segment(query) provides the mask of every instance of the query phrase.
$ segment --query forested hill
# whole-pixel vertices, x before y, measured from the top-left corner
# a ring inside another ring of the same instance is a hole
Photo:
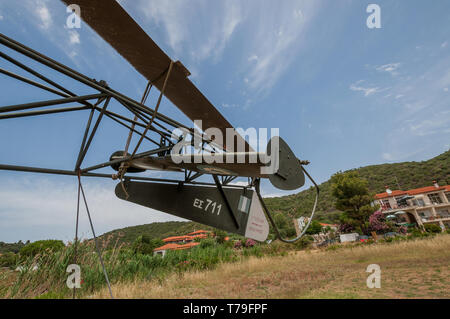
[[[450,150],[440,155],[426,161],[416,162],[405,162],[390,164],[372,165],[353,169],[359,172],[360,176],[368,180],[369,188],[371,192],[378,193],[385,191],[385,185],[389,185],[393,189],[398,189],[397,182],[403,190],[433,185],[431,184],[435,179],[442,185],[450,184]],[[268,207],[273,211],[283,212],[296,217],[302,215],[307,216],[310,212],[313,204],[315,193],[314,189],[310,188],[297,194],[281,197],[269,198],[265,199]],[[318,220],[332,222],[337,220],[339,214],[333,206],[334,200],[331,194],[331,184],[329,180],[320,185],[321,191],[318,206]]]

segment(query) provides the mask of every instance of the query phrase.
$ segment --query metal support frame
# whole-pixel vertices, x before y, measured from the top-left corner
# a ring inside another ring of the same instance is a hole
[[[83,137],[74,167],[74,172],[80,171],[83,176],[94,170],[106,167],[112,164],[125,162],[134,159],[157,154],[167,154],[178,141],[178,137],[172,137],[172,131],[176,128],[186,129],[192,136],[199,135],[206,146],[214,142],[201,136],[194,130],[160,113],[158,108],[165,90],[162,90],[155,109],[145,106],[145,98],[140,103],[110,88],[105,81],[97,81],[70,68],[0,33],[0,44],[14,51],[25,58],[30,59],[46,67],[50,71],[55,71],[65,76],[70,80],[80,83],[97,92],[85,95],[77,95],[63,85],[59,84],[40,72],[0,50],[0,58],[21,69],[45,84],[7,70],[0,67],[0,74],[42,90],[57,95],[59,99],[32,102],[14,105],[0,106],[0,120],[90,110]],[[128,129],[139,136],[139,141],[131,157],[126,156],[121,159],[98,164],[87,168],[82,168],[83,161],[88,151],[92,141],[103,118],[108,118]],[[123,115],[107,110],[108,105],[113,101],[131,114],[132,117]],[[137,154],[137,149],[144,139],[155,145],[154,149]],[[165,84],[169,76],[173,65],[171,64],[166,71],[162,73],[160,77],[166,76]],[[43,167],[41,170],[50,173],[62,170],[49,170]],[[65,104],[76,104],[66,107],[56,107]],[[99,113],[93,126],[95,113]],[[2,165],[4,170],[12,165]],[[143,133],[138,131],[137,127],[144,129]],[[93,100],[97,100],[94,104]]]
[[[46,83],[46,85],[4,69],[0,68],[0,74],[22,82],[59,96],[60,99],[42,101],[6,106],[0,106],[0,120],[79,111],[90,110],[78,156],[73,171],[67,170],[20,166],[0,164],[0,170],[4,170],[76,176],[111,178],[110,174],[93,173],[92,171],[127,161],[157,154],[167,154],[181,137],[172,138],[171,130],[164,125],[169,125],[172,129],[179,128],[186,130],[192,137],[196,136],[201,138],[203,150],[208,151],[207,147],[216,148],[226,151],[194,129],[186,126],[158,112],[158,108],[165,89],[161,91],[155,110],[143,104],[145,100],[140,103],[112,89],[103,81],[97,81],[86,76],[0,33],[0,44],[42,65],[94,90],[96,93],[79,96],[30,67],[1,51],[0,57]],[[100,124],[104,116],[140,135],[139,142],[132,155],[98,164],[87,168],[81,168],[84,159]],[[302,233],[297,238],[290,240],[282,238],[275,223],[260,194],[260,179],[252,179],[248,186],[228,185],[237,177],[233,176],[221,176],[221,183],[217,175],[213,175],[214,183],[194,182],[201,174],[185,170],[185,181],[134,176],[126,176],[126,180],[137,180],[157,182],[180,183],[199,185],[216,186],[221,193],[238,228],[239,224],[226,198],[223,187],[246,189],[250,187],[254,187],[266,213],[279,239],[285,242],[292,243],[301,238],[307,229],[316,210],[319,193],[319,188],[315,182],[302,166],[304,172],[316,187],[316,196],[310,220]],[[134,119],[106,110],[112,100],[117,102],[133,115]],[[156,145],[155,149],[139,153],[135,153],[144,138]],[[167,70],[159,76],[166,75],[165,86],[173,64],[171,63]],[[100,113],[91,131],[90,129],[95,112]],[[73,103],[77,105],[68,107],[48,108],[54,106]],[[156,134],[160,142],[146,135],[151,133]],[[145,129],[142,133],[136,130],[136,125]],[[98,100],[94,105],[90,100]],[[103,107],[98,106],[104,101]]]
[[[217,175],[212,175],[217,188],[221,195],[227,207],[234,222],[237,229],[241,228],[240,227],[240,225],[235,214],[233,209],[230,204],[226,195],[224,191]]]

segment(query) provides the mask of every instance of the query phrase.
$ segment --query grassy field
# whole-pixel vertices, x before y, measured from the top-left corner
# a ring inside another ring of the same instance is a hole
[[[390,243],[332,249],[291,252],[285,256],[251,257],[239,263],[225,263],[212,270],[173,274],[162,282],[140,280],[115,284],[111,287],[116,298],[450,298],[450,235],[439,235],[432,238]],[[368,274],[365,270],[369,264],[378,264],[381,268],[381,288],[367,289],[366,281]],[[108,290],[103,288],[89,297],[94,298],[109,298]]]

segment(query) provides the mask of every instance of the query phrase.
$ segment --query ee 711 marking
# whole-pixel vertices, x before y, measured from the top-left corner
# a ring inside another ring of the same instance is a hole
[[[210,200],[211,199],[201,200],[195,197],[193,204],[194,207],[201,209],[207,212],[212,212],[210,213],[219,215],[221,210],[222,206],[220,203],[218,206],[217,202]]]

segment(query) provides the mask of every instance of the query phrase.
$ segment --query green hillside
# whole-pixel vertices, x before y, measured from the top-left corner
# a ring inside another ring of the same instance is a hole
[[[406,162],[390,164],[373,165],[354,169],[359,172],[360,176],[368,180],[370,192],[379,193],[385,191],[385,185],[389,185],[392,189],[398,189],[397,182],[403,190],[422,187],[432,185],[432,181],[437,180],[441,185],[450,184],[450,151],[449,151],[429,160],[418,162]],[[313,187],[296,194],[282,197],[268,198],[265,200],[267,205],[271,211],[286,213],[294,217],[309,215],[313,204],[315,193]],[[340,213],[333,206],[334,200],[331,194],[331,183],[328,180],[320,185],[321,192],[318,204],[317,216],[318,220],[326,222],[336,222]]]
[[[108,246],[114,245],[116,242],[121,243],[131,243],[138,237],[142,235],[146,235],[152,238],[162,239],[171,236],[185,235],[196,230],[208,230],[213,231],[212,227],[205,226],[194,222],[184,222],[170,221],[168,222],[160,222],[142,225],[128,227],[111,231],[100,236],[101,240],[108,241]]]
[[[366,178],[369,182],[370,191],[375,193],[384,191],[384,186],[388,185],[393,189],[397,189],[397,179],[402,189],[408,189],[421,187],[431,185],[433,180],[439,181],[442,185],[446,184],[450,184],[450,151],[448,151],[430,160],[419,162],[408,162],[367,166],[356,169],[362,177]],[[198,229],[213,230],[212,228],[193,222],[162,222],[124,228],[112,231],[102,235],[103,240],[109,238],[109,245],[114,244],[119,237],[119,242],[124,242],[128,243],[132,242],[139,236],[145,234],[152,238],[164,238],[170,236],[183,235]],[[313,204],[315,193],[313,187],[294,195],[265,199],[267,205],[271,211],[292,217],[305,216],[309,215]],[[331,185],[328,180],[320,185],[321,193],[316,217],[319,221],[326,222],[336,222],[340,214],[333,206],[334,200],[331,194]]]

